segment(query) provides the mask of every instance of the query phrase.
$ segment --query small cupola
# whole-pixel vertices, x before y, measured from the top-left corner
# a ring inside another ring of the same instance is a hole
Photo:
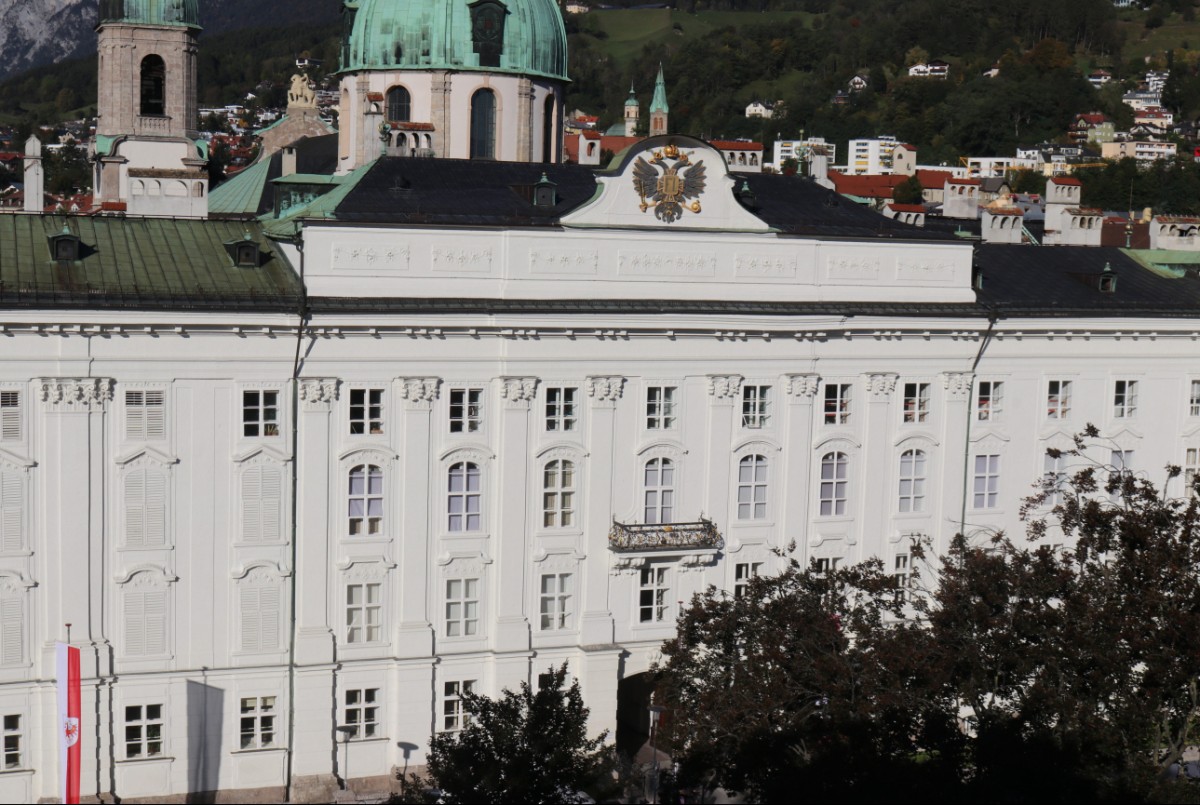
[[[757,210],[759,206],[755,195],[749,184],[748,180],[744,179],[741,185],[735,192],[736,196],[743,206],[751,210]]]
[[[549,180],[545,172],[543,172],[539,181],[534,184],[533,204],[537,207],[541,207],[546,208],[553,207],[558,203],[557,192],[557,184]]]
[[[65,223],[62,229],[59,233],[48,236],[48,240],[52,259],[59,262],[72,262],[80,260],[81,244],[80,238],[70,230]]]
[[[224,242],[224,245],[235,266],[251,268],[258,267],[261,263],[261,250],[258,242],[253,239],[251,233],[247,231],[241,239]]]
[[[1117,274],[1112,270],[1111,264],[1106,262],[1103,270],[1099,276],[1098,283],[1098,288],[1101,293],[1115,293],[1117,280]]]

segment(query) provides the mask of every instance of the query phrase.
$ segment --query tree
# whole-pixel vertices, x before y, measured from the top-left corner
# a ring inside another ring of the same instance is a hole
[[[462,698],[465,725],[457,732],[436,733],[430,740],[426,777],[413,775],[406,785],[406,800],[422,803],[431,789],[440,792],[433,798],[442,803],[570,803],[583,801],[577,793],[594,786],[613,765],[610,751],[604,745],[607,733],[591,740],[587,736],[587,713],[577,679],[565,688],[566,663],[545,675],[536,694],[526,682],[517,693],[506,689],[497,700],[464,691]]]
[[[923,200],[923,188],[917,176],[914,174],[893,188],[893,199],[896,203],[903,204],[920,204]]]

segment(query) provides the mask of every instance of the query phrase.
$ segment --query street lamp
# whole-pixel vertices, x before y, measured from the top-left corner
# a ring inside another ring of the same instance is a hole
[[[651,729],[650,742],[653,758],[653,766],[652,801],[653,805],[657,805],[657,801],[659,784],[659,762],[657,757],[656,736],[656,729],[661,713],[667,708],[651,703],[647,708],[650,715]]]
[[[357,727],[348,725],[336,726],[336,732],[340,733],[343,737],[343,759],[342,790],[349,790],[348,748],[348,742],[357,732]]]

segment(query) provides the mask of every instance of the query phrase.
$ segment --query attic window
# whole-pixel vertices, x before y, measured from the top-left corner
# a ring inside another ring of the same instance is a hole
[[[534,191],[533,204],[537,207],[552,207],[556,205],[557,201],[556,184],[548,179],[545,173],[543,173],[540,180],[534,186]]]
[[[236,246],[236,256],[235,261],[237,266],[242,267],[256,267],[258,262],[258,250],[256,244],[251,243],[241,243]]]
[[[76,261],[80,259],[80,238],[70,231],[68,227],[64,226],[61,232],[49,237],[49,242],[52,259],[61,262]]]
[[[1115,293],[1117,279],[1117,275],[1113,271],[1110,264],[1106,264],[1099,278],[1098,288],[1101,293]]]

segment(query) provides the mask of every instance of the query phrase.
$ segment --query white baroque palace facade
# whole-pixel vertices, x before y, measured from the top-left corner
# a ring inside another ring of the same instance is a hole
[[[942,550],[955,532],[1021,534],[1020,501],[1051,467],[1045,453],[1093,421],[1114,445],[1100,460],[1144,469],[1200,463],[1197,277],[1147,265],[1125,250],[974,246],[885,220],[798,178],[727,175],[719,152],[696,139],[663,136],[642,142],[606,175],[578,167],[381,159],[340,194],[321,197],[289,218],[238,221],[2,216],[0,264],[0,490],[0,717],[6,736],[0,799],[52,799],[58,790],[53,641],[69,638],[84,654],[84,792],[126,800],[222,790],[227,796],[325,801],[346,774],[358,792],[387,790],[399,769],[421,765],[431,733],[461,726],[460,691],[499,694],[563,662],[582,685],[594,728],[637,737],[645,711],[646,677],[683,604],[710,585],[732,592],[750,575],[777,571],[786,556],[831,565],[876,557],[903,573],[917,534]],[[663,193],[647,199],[648,170]],[[341,747],[338,726],[357,730]]]

